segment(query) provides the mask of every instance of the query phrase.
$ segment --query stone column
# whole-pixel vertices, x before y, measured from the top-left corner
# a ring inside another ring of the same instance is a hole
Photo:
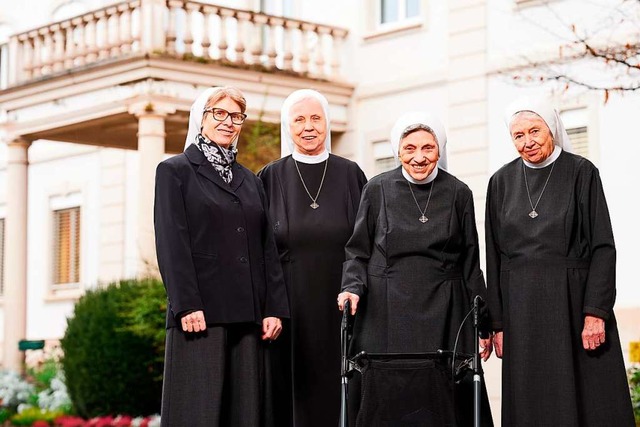
[[[16,139],[8,144],[7,181],[7,201],[5,263],[4,312],[3,368],[20,372],[22,365],[22,359],[18,347],[18,342],[26,337],[27,256],[27,241],[28,149],[30,142],[22,139]]]
[[[136,115],[138,119],[139,184],[138,193],[138,217],[137,221],[139,261],[138,276],[142,277],[151,276],[159,277],[155,247],[155,238],[153,224],[153,215],[155,180],[155,171],[158,163],[162,161],[165,154],[165,115],[175,112],[175,109],[164,105],[156,105],[147,102],[130,106],[129,112]]]

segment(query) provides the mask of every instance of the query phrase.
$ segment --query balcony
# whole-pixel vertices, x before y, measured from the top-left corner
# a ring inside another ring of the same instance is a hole
[[[347,35],[347,30],[326,25],[193,1],[173,0],[129,0],[14,35],[3,48],[2,74],[4,84],[0,91],[0,125],[8,141],[18,138],[29,140],[46,139],[132,149],[136,148],[137,112],[156,109],[165,115],[167,152],[179,152],[183,144],[189,107],[198,92],[208,86],[233,85],[244,91],[248,101],[250,119],[278,122],[281,102],[288,93],[298,88],[312,87],[324,92],[332,105],[333,126],[336,131],[344,130],[347,119],[347,104],[354,88],[341,76],[342,43]]]
[[[38,139],[42,145],[55,141],[139,151],[136,170],[137,192],[130,209],[123,199],[120,203],[136,216],[129,238],[135,240],[138,275],[143,276],[157,272],[152,220],[155,168],[167,153],[181,153],[185,142],[189,110],[194,99],[205,87],[231,85],[244,91],[248,105],[245,135],[259,122],[279,123],[282,101],[293,90],[312,87],[325,94],[331,104],[332,126],[338,146],[348,120],[348,104],[354,89],[341,75],[342,42],[348,34],[346,30],[326,25],[193,1],[171,0],[128,0],[11,36],[8,43],[0,48],[0,143],[6,143],[6,219],[7,223],[4,317],[14,319],[4,327],[4,366],[18,368],[20,359],[15,343],[26,335],[27,241],[29,146]],[[111,150],[99,150],[112,170],[127,170],[126,156],[110,158]],[[123,177],[111,175],[109,186],[123,189],[132,183]],[[113,253],[112,236],[105,234],[100,244],[104,254]],[[108,231],[114,220],[106,207],[100,219]],[[115,218],[116,225],[124,227],[122,220]]]

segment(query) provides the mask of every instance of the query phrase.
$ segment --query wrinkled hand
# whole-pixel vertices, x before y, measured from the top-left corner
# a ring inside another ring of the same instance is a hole
[[[349,300],[351,305],[351,315],[355,315],[357,310],[358,303],[360,298],[358,295],[348,292],[343,292],[338,295],[337,302],[339,310],[342,311],[344,310],[344,305],[346,300]]]
[[[605,342],[605,323],[603,319],[589,315],[585,315],[584,326],[582,333],[582,339],[584,350],[594,350]]]
[[[502,358],[503,356],[503,331],[499,331],[494,334],[493,339],[493,344],[495,348],[495,353],[498,358]]]
[[[280,334],[282,330],[282,323],[280,319],[275,317],[268,317],[263,319],[262,328],[262,340],[273,340],[277,339]]]
[[[183,332],[200,332],[206,330],[206,324],[203,310],[199,310],[186,315],[181,318],[181,324]]]
[[[493,336],[488,337],[490,338],[484,339],[479,339],[480,347],[480,356],[485,363],[489,358],[493,350]]]

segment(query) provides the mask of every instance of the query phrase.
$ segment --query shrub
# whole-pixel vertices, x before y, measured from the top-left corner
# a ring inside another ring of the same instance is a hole
[[[67,383],[67,389],[76,413],[86,418],[110,414],[146,415],[159,412],[161,395],[162,357],[163,346],[157,344],[158,337],[150,333],[158,334],[157,327],[164,334],[163,316],[166,305],[166,298],[161,282],[149,279],[140,281],[132,280],[118,282],[103,288],[87,292],[76,304],[73,316],[68,320],[67,329],[61,343],[64,354],[62,361]],[[141,326],[134,323],[142,317],[144,322],[151,322],[154,326]]]
[[[637,425],[640,425],[640,365],[634,365],[629,370],[629,383],[631,391],[631,396],[635,418]]]

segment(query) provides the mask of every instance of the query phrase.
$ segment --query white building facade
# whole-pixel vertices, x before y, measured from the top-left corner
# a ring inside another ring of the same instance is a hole
[[[439,115],[447,127],[450,171],[468,184],[475,194],[478,228],[483,240],[485,188],[491,173],[516,156],[501,115],[506,104],[523,93],[553,94],[578,151],[592,160],[600,170],[608,200],[618,250],[616,311],[626,360],[630,341],[640,340],[640,294],[634,264],[640,233],[629,196],[632,183],[639,180],[640,145],[632,141],[635,118],[640,117],[640,93],[611,94],[605,104],[603,93],[541,82],[518,87],[511,76],[522,74],[521,64],[558,58],[558,50],[571,36],[571,23],[586,28],[602,26],[618,1],[600,0],[585,5],[578,0],[525,1],[521,0],[282,0],[193,1],[161,0],[31,0],[0,4],[0,220],[3,294],[0,298],[0,341],[4,342],[3,366],[16,367],[18,339],[58,340],[63,334],[75,301],[87,289],[118,279],[154,273],[152,213],[154,166],[165,157],[181,151],[186,133],[189,106],[199,91],[208,86],[235,85],[247,95],[249,119],[277,123],[281,101],[294,89],[312,87],[324,93],[331,104],[334,152],[357,161],[369,177],[394,166],[388,142],[389,130],[400,113],[429,108]],[[495,418],[499,419],[499,361],[494,359],[486,365]],[[579,75],[589,75],[592,65],[578,63]],[[637,9],[626,11],[627,19],[640,19]]]

